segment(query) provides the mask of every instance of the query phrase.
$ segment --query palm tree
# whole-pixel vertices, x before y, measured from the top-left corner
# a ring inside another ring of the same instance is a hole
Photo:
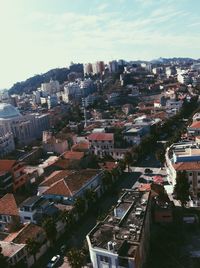
[[[115,168],[111,170],[112,177],[114,178],[114,181],[117,179],[120,174],[120,172],[118,168]]]
[[[94,206],[95,203],[96,205],[97,199],[97,194],[94,190],[90,189],[87,189],[85,192],[85,199],[89,210],[90,209]]]
[[[49,240],[52,246],[54,242],[55,242],[57,234],[56,224],[54,220],[50,217],[48,218],[47,218],[44,220],[42,225],[46,233],[47,237]]]
[[[124,156],[124,160],[128,168],[128,172],[130,169],[130,165],[133,161],[133,158],[131,153],[130,152],[126,152]]]
[[[36,261],[36,255],[39,251],[40,250],[40,246],[39,241],[38,243],[35,239],[31,238],[28,238],[26,241],[27,250],[30,255],[33,255],[34,259],[34,264]]]
[[[102,182],[104,191],[111,187],[112,183],[113,183],[112,178],[112,174],[108,171],[104,171],[103,177],[102,178]]]
[[[78,214],[78,216],[82,216],[82,215],[85,211],[86,207],[86,203],[84,198],[80,197],[77,197],[74,204],[75,210]]]
[[[120,172],[123,172],[125,170],[126,166],[126,165],[125,161],[121,159],[118,164],[118,166],[120,170]]]
[[[74,248],[72,248],[67,254],[68,261],[69,263],[72,268],[79,268],[83,267],[84,263],[85,256],[84,255],[82,251]]]

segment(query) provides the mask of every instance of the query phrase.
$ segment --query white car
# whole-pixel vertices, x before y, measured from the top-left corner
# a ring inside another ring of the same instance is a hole
[[[60,255],[57,255],[53,257],[49,263],[48,262],[47,268],[51,268],[55,267],[58,262],[60,259]]]

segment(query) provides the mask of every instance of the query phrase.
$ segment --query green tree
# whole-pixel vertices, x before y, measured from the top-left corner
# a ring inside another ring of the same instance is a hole
[[[182,171],[184,172],[178,172],[177,175],[176,180],[176,184],[174,188],[174,192],[177,200],[180,200],[182,208],[183,207],[184,207],[189,199],[190,192],[189,191],[190,186],[187,175],[186,171]]]
[[[78,216],[82,216],[84,213],[86,208],[86,204],[85,199],[81,197],[77,197],[74,204],[75,211],[78,213]]]
[[[39,242],[38,242],[35,240],[31,238],[29,238],[26,240],[27,250],[30,255],[33,255],[34,259],[34,262],[36,262],[36,255],[39,251],[40,250],[40,246]]]
[[[112,180],[112,174],[108,171],[106,169],[106,172],[105,170],[102,178],[102,182],[104,191],[108,189],[112,186],[113,181]]]
[[[68,261],[71,267],[74,268],[79,268],[83,267],[85,258],[85,256],[82,251],[74,248],[72,248],[67,254]]]
[[[90,189],[87,189],[85,192],[84,197],[85,195],[85,199],[87,203],[88,207],[88,209],[92,209],[96,203],[97,201],[97,194],[94,190]]]
[[[4,268],[5,266],[5,268],[9,267],[8,260],[8,258],[7,257],[3,255],[2,251],[3,251],[2,247],[0,245],[0,267]]]
[[[124,156],[124,160],[128,168],[128,171],[130,171],[130,165],[132,164],[133,160],[132,154],[130,152],[126,152]]]
[[[118,164],[120,171],[123,172],[125,170],[126,166],[126,165],[125,161],[121,159]]]
[[[54,220],[52,220],[54,219],[50,217],[48,218],[47,218],[44,220],[42,225],[46,233],[47,237],[49,240],[51,244],[52,246],[54,242],[55,242],[57,234],[56,224]]]
[[[156,159],[163,165],[165,161],[165,150],[163,149],[158,149],[155,153]]]

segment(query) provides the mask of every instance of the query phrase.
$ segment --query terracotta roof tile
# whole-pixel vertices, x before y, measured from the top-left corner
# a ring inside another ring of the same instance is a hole
[[[177,163],[173,165],[173,166],[176,171],[191,170],[200,170],[200,162],[179,162],[181,163]]]
[[[63,156],[65,159],[74,160],[80,160],[84,157],[84,153],[82,152],[81,152],[68,151],[64,153]]]
[[[190,128],[200,128],[200,121],[195,121],[197,122],[193,122],[191,126],[190,124]]]
[[[71,174],[65,178],[62,179],[56,183],[53,184],[50,188],[46,190],[43,194],[50,194],[66,196],[71,196],[81,189],[84,185],[100,172],[100,170],[89,169],[85,169],[85,170],[71,172],[73,173]]]
[[[16,202],[13,194],[9,194],[9,193],[5,195],[0,199],[0,214],[7,215],[9,215],[18,216],[19,214]]]
[[[68,176],[72,173],[72,171],[66,170],[59,170],[61,171],[56,171],[51,174],[51,175],[46,178],[45,179],[41,184],[40,182],[40,186],[50,186],[62,179]]]
[[[112,133],[93,133],[88,136],[88,140],[92,140],[103,141],[112,141],[114,138],[114,134]]]
[[[55,195],[68,196],[72,196],[72,194],[67,184],[64,180],[61,180],[51,186],[50,188],[46,190],[43,194],[51,194]]]
[[[69,159],[61,159],[57,160],[55,163],[54,162],[52,166],[55,166],[62,169],[67,169],[68,168],[70,163]]]
[[[28,223],[24,228],[19,231],[17,235],[13,240],[14,243],[23,244],[25,244],[27,240],[28,239],[30,238],[37,239],[37,235],[43,232],[45,233],[43,228],[39,226],[32,223]]]
[[[0,171],[9,171],[13,166],[16,162],[16,160],[0,160]]]
[[[88,141],[84,141],[86,142],[79,142],[79,143],[72,146],[72,151],[83,152],[90,150],[89,149],[89,145]]]

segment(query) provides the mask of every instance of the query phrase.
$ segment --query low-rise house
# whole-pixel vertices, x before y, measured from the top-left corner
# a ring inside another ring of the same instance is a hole
[[[53,136],[53,133],[48,131],[44,131],[43,134],[43,147],[44,151],[49,152],[53,152],[59,154],[61,154],[65,152],[68,148],[68,143],[66,139],[64,138],[65,139],[59,138],[55,138],[57,137]]]
[[[89,152],[89,145],[88,141],[82,141],[78,142],[79,143],[73,145],[71,149],[72,149],[72,151],[78,152],[82,152],[86,153]]]
[[[23,266],[27,263],[27,256],[26,245],[24,244],[19,244],[11,242],[0,241],[0,246],[2,249],[2,254],[6,257],[8,258],[8,263],[9,263],[11,267],[16,265],[20,265],[18,266],[19,268],[21,264],[23,268]]]
[[[96,155],[100,157],[103,157],[107,155],[111,155],[111,150],[113,150],[114,146],[114,134],[112,133],[92,133],[86,138],[88,138],[90,151],[91,153]]]
[[[58,215],[59,211],[54,205],[54,204],[45,199],[40,196],[34,196],[30,197],[21,203],[19,207],[19,213],[21,222],[24,223],[30,222],[34,223],[38,223],[47,216],[54,216]]]
[[[17,232],[11,234],[2,242],[12,249],[12,245],[15,245],[16,248],[24,249],[19,253],[16,252],[14,256],[12,256],[12,260],[8,261],[13,264],[11,265],[18,264],[21,268],[20,263],[24,268],[23,264],[25,263],[27,267],[31,267],[34,263],[35,259],[37,260],[39,258],[47,251],[50,245],[50,243],[47,239],[46,233],[44,229],[41,227],[35,224],[31,223],[26,223],[22,229]],[[28,240],[32,240],[37,242],[38,244],[38,251],[35,257],[28,252],[27,247]]]
[[[200,121],[196,121],[194,122],[189,126],[187,127],[188,135],[191,136],[200,136]]]
[[[38,186],[38,195],[42,195],[45,198],[51,201],[60,202],[64,204],[73,204],[74,200],[78,197],[84,196],[84,194],[87,189],[91,189],[95,191],[100,197],[101,191],[101,187],[103,172],[102,170],[88,169],[77,171],[72,171],[71,173],[65,174],[64,172],[55,174],[53,177],[48,178]]]
[[[13,194],[5,194],[0,200],[0,231],[3,232],[10,232],[14,231],[19,227],[20,223],[20,219],[18,210],[16,202],[14,197]]]
[[[149,246],[150,234],[150,192],[143,192],[135,191],[131,189],[127,189],[118,201],[118,203],[115,207],[102,222],[99,222],[90,232],[87,236],[87,240],[89,248],[90,256],[93,267],[133,267],[138,268],[143,266],[146,260]]]
[[[9,185],[9,188],[12,188],[12,191],[16,192],[18,190],[23,187],[24,187],[27,182],[27,176],[24,171],[24,164],[21,162],[14,160],[0,160],[0,174],[3,174],[3,177],[9,175],[7,174],[11,174],[12,175],[12,179],[7,181],[4,180],[4,189],[7,188],[5,184]],[[12,187],[10,187],[10,184],[12,184]]]

